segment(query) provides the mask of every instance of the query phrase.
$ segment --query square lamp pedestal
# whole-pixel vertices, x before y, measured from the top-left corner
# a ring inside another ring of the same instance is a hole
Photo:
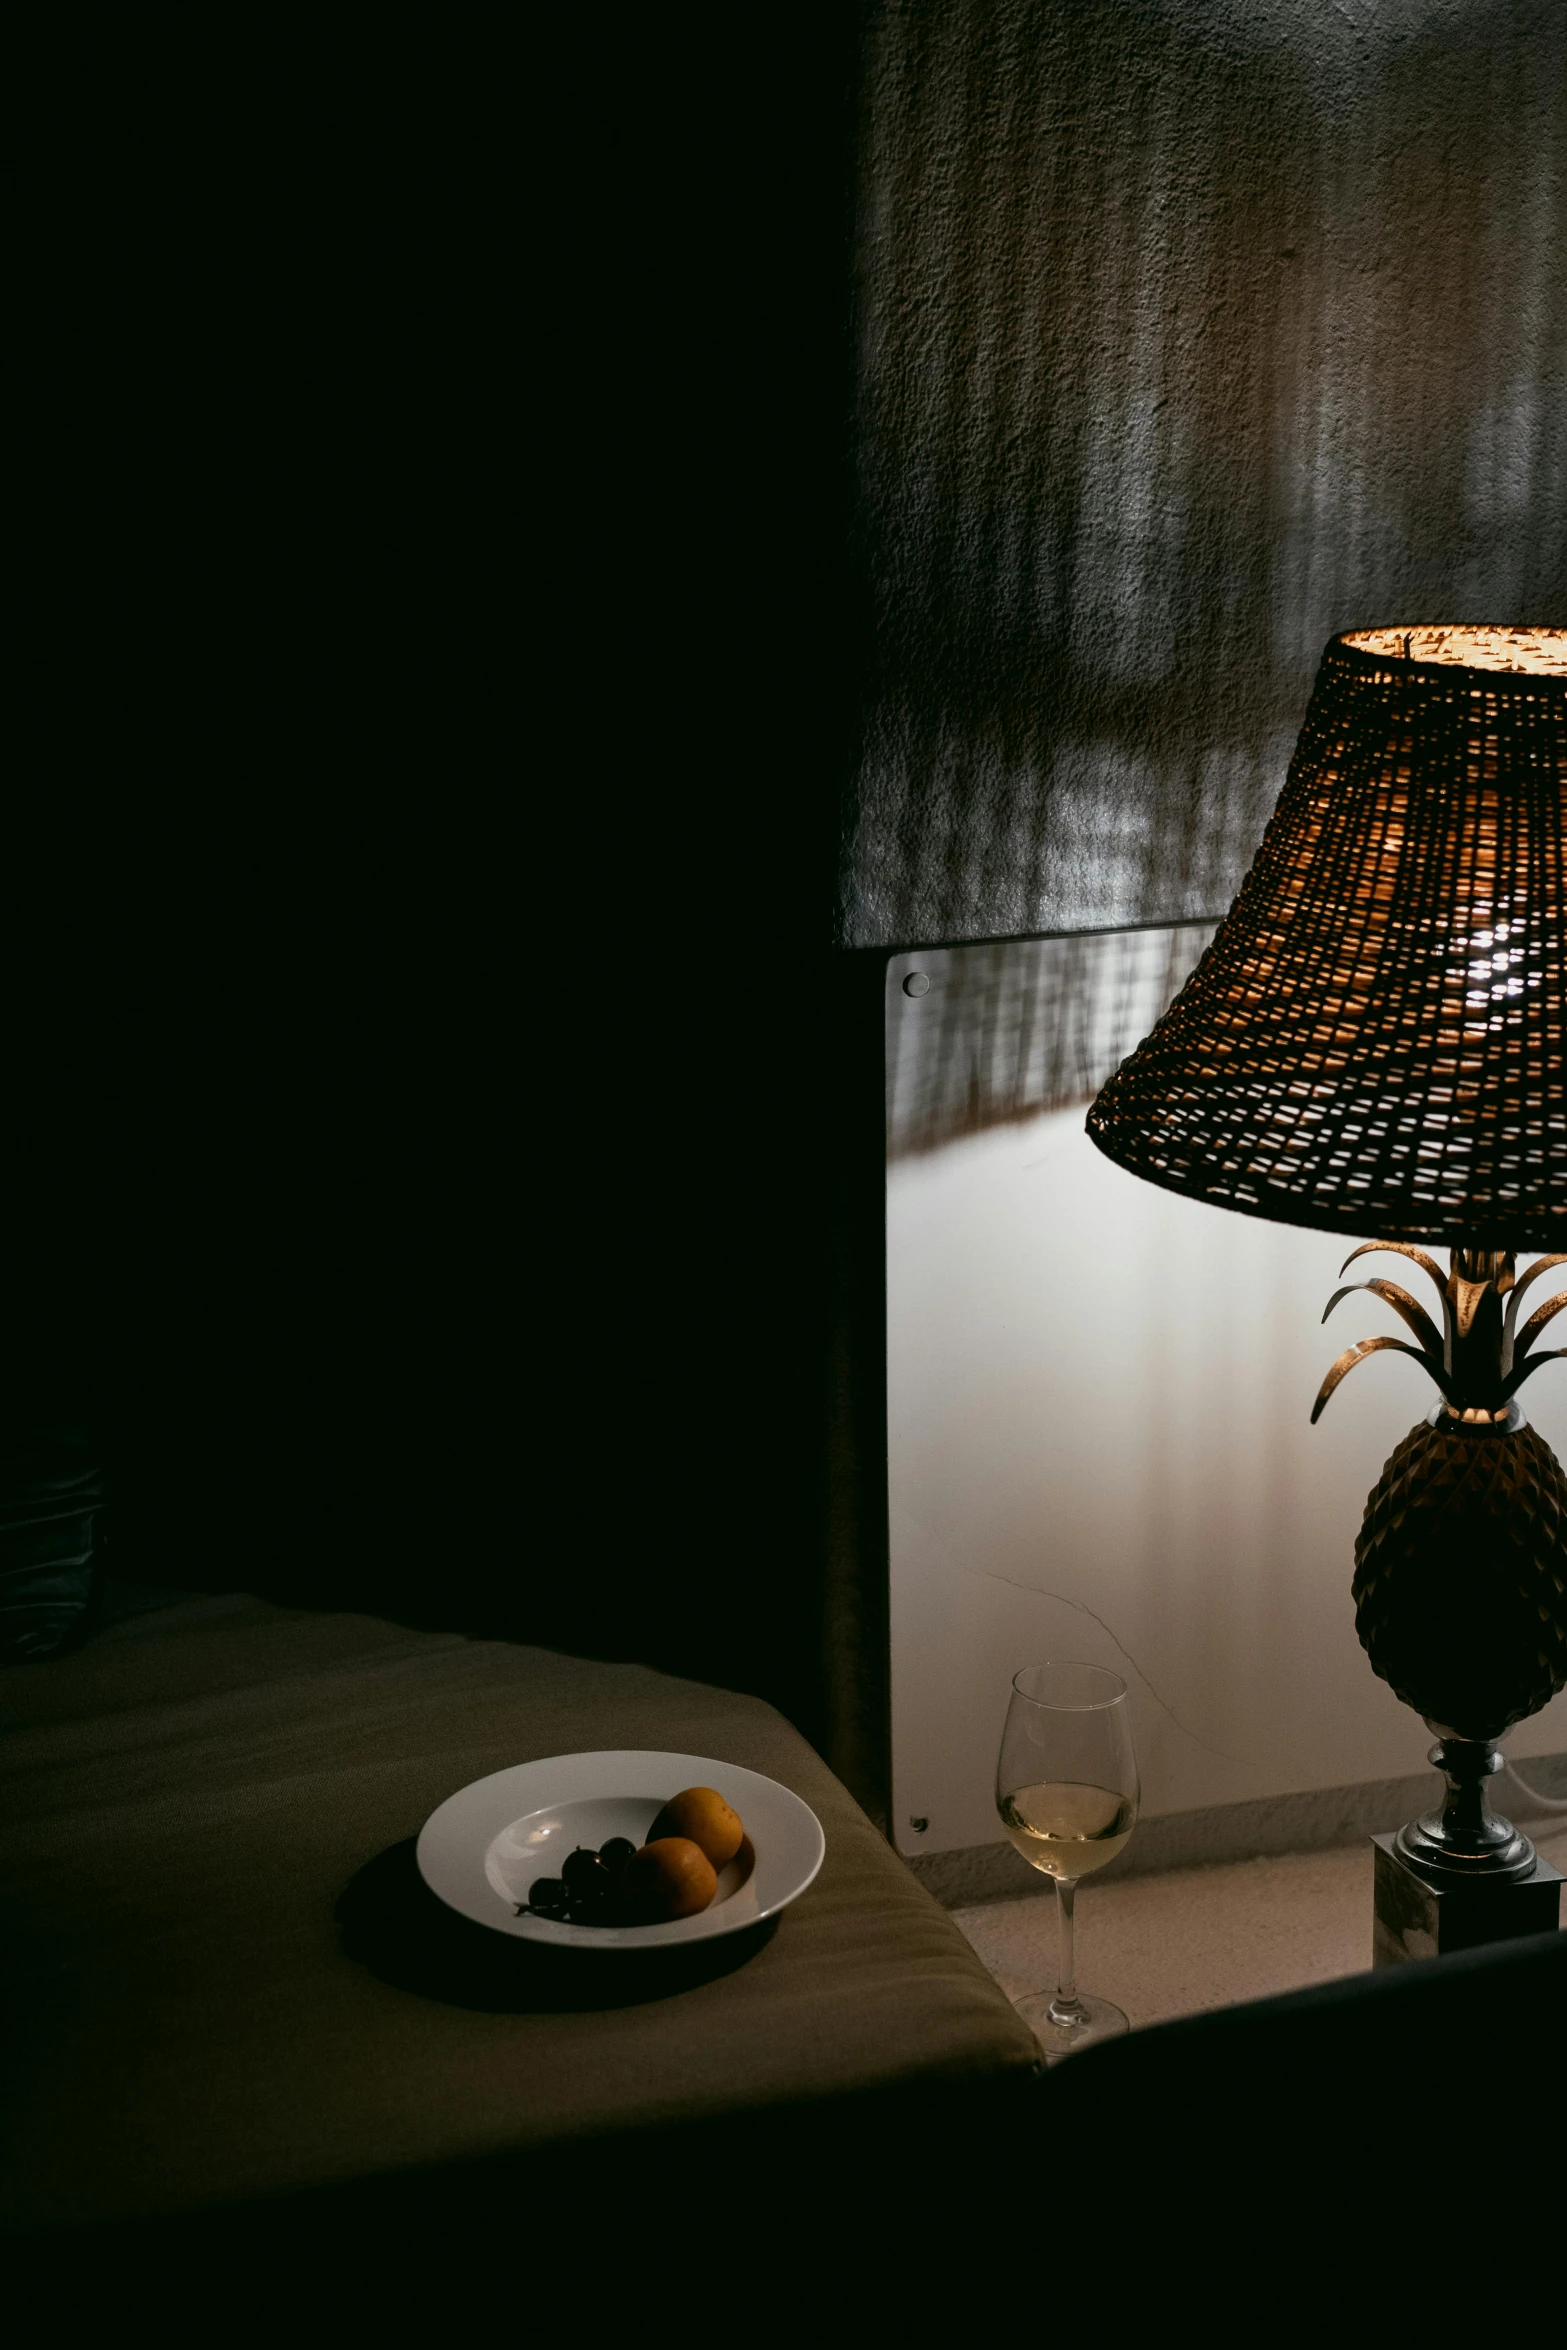
[[[1559,1928],[1562,1875],[1537,1855],[1530,1875],[1517,1880],[1487,1879],[1442,1886],[1418,1871],[1396,1851],[1394,1834],[1374,1835],[1374,1886],[1373,1967],[1395,1964]]]

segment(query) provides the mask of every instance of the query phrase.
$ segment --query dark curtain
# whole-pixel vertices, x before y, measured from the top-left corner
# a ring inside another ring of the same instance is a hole
[[[5,1341],[15,1392],[93,1411],[112,1455],[114,1555],[123,1572],[629,1656],[763,1692],[833,1749],[838,1639],[824,1634],[840,1075],[830,921],[854,636],[846,583],[854,10],[814,9],[699,23],[639,17],[534,25],[133,31],[34,61],[22,163],[30,314],[19,335],[37,414],[24,446],[31,631],[11,866]]]

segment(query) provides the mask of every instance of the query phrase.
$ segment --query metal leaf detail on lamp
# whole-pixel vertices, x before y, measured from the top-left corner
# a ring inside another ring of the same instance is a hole
[[[1567,1685],[1567,1478],[1516,1399],[1526,1378],[1567,1349],[1536,1346],[1567,1296],[1519,1310],[1537,1276],[1567,1261],[1567,630],[1458,627],[1353,631],[1329,642],[1283,794],[1232,910],[1169,1012],[1096,1099],[1087,1130],[1108,1157],[1160,1186],[1269,1219],[1375,1237],[1350,1256],[1387,1248],[1413,1260],[1437,1285],[1442,1327],[1404,1287],[1383,1277],[1353,1284],[1386,1302],[1414,1337],[1362,1339],[1328,1370],[1312,1419],[1359,1361],[1390,1348],[1421,1360],[1440,1392],[1433,1413],[1396,1448],[1370,1498],[1354,1556],[1357,1629],[1375,1670],[1431,1724],[1450,1789],[1446,1810],[1401,1832],[1398,1849],[1428,1871],[1520,1877],[1534,1868],[1533,1848],[1484,1805],[1496,1737]],[[1446,1274],[1420,1243],[1451,1246]],[[1548,1252],[1520,1277],[1516,1253]]]

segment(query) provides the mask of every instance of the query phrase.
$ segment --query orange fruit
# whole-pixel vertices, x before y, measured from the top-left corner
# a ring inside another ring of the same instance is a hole
[[[666,1803],[648,1831],[648,1843],[667,1837],[687,1838],[701,1849],[715,1870],[723,1868],[739,1850],[745,1831],[740,1817],[720,1794],[711,1788],[695,1787],[684,1790]]]
[[[710,1904],[717,1890],[716,1872],[702,1850],[688,1838],[669,1836],[650,1840],[628,1861],[620,1879],[621,1893],[635,1916],[648,1923],[698,1914]]]

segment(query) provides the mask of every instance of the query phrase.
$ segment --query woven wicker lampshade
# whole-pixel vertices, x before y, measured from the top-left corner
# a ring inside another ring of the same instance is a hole
[[[1213,943],[1163,1020],[1098,1096],[1087,1123],[1098,1148],[1131,1171],[1167,1188],[1264,1218],[1360,1235],[1511,1250],[1567,1248],[1567,630],[1458,627],[1351,631],[1328,643],[1288,779],[1253,866]]]

